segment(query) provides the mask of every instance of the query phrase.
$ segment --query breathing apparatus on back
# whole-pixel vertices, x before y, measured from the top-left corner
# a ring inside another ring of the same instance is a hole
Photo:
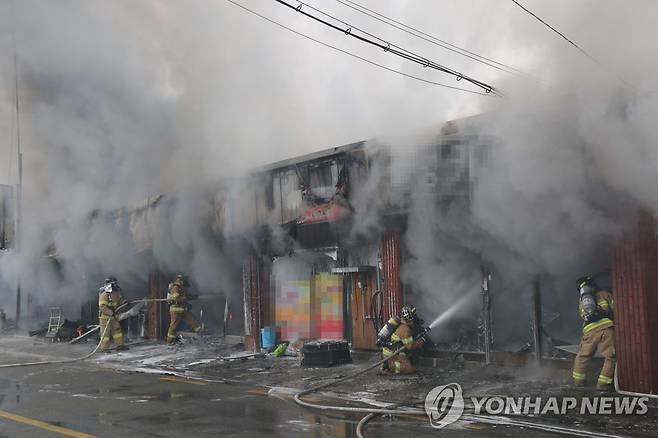
[[[410,305],[405,305],[401,310],[401,317],[391,317],[378,333],[376,344],[379,347],[392,347],[391,337],[402,322],[415,324],[417,330],[414,334],[414,338],[417,339],[423,338],[430,329],[423,327],[424,324],[422,320],[418,318],[415,307]]]
[[[580,302],[582,310],[582,314],[585,324],[595,322],[603,318],[608,318],[612,319],[611,311],[602,309],[597,303],[596,292],[601,289],[596,284],[593,278],[588,275],[577,280],[580,297]]]
[[[376,346],[379,347],[390,346],[391,342],[390,339],[392,335],[401,323],[400,318],[396,317],[391,317],[378,333],[377,337]]]

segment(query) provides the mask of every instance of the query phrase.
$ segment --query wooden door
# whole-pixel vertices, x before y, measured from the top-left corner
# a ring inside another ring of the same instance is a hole
[[[352,343],[353,348],[373,350],[377,348],[375,344],[376,340],[376,333],[373,322],[374,320],[371,308],[372,298],[376,290],[376,272],[357,272],[351,274],[351,299]]]

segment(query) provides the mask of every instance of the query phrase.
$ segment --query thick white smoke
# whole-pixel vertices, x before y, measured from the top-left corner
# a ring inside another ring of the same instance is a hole
[[[506,98],[482,98],[419,83],[347,57],[282,30],[224,1],[125,3],[71,0],[55,3],[26,0],[0,3],[0,131],[4,133],[0,177],[3,182],[16,182],[13,54],[16,49],[21,100],[21,128],[25,170],[25,211],[23,255],[0,260],[2,276],[10,283],[17,268],[36,275],[31,290],[35,297],[53,294],[77,298],[76,281],[85,271],[110,272],[129,278],[143,276],[144,266],[125,257],[134,249],[112,222],[86,221],[90,211],[118,208],[160,193],[193,193],[165,208],[162,231],[153,238],[156,259],[167,269],[189,271],[209,290],[234,290],[240,281],[227,281],[221,268],[238,260],[233,250],[220,251],[210,241],[202,205],[214,184],[258,165],[323,148],[375,137],[398,139],[421,130],[437,132],[442,121],[485,111],[480,129],[497,139],[475,192],[468,222],[460,212],[427,207],[425,189],[412,191],[409,204],[415,209],[405,241],[411,257],[404,276],[438,313],[466,289],[478,288],[479,258],[484,257],[504,273],[503,285],[515,289],[502,299],[514,304],[512,315],[524,313],[522,301],[509,294],[526,292],[529,287],[514,288],[536,273],[565,279],[563,283],[551,281],[556,302],[571,304],[570,288],[573,276],[606,266],[608,244],[626,224],[627,200],[636,200],[658,211],[655,116],[658,111],[655,81],[658,64],[650,55],[658,6],[648,1],[527,2],[528,6],[579,43],[596,61],[591,60],[509,2],[472,1],[363,3],[420,28],[526,71],[537,80],[508,75],[421,41],[333,2],[313,3],[393,41],[500,87]],[[395,68],[441,82],[444,77],[365,47],[268,1],[240,2],[303,32]],[[52,241],[66,259],[60,270],[34,268]],[[52,235],[51,225],[65,220],[77,224],[70,233]],[[358,234],[378,229],[380,223],[369,216]],[[381,206],[362,203],[356,214],[368,215]],[[12,289],[2,289],[2,299],[11,303]]]

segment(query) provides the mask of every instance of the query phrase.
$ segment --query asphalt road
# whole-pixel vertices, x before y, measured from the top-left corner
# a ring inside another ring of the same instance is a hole
[[[56,365],[0,370],[0,437],[55,437],[68,436],[80,438],[95,437],[256,437],[271,436],[294,437],[355,437],[356,422],[360,416],[352,418],[331,417],[314,413],[298,407],[289,399],[282,399],[268,395],[267,388],[235,384],[207,383],[154,374],[126,373],[98,367],[92,363],[80,363],[71,365]],[[528,433],[523,431],[482,425],[458,426],[449,430],[438,431],[430,428],[421,417],[409,423],[381,420],[368,425],[368,435],[373,436],[405,437],[410,436],[520,436]],[[557,436],[553,434],[534,434],[533,436]]]
[[[0,437],[57,437],[68,436],[78,438],[101,437],[262,437],[266,436],[356,438],[356,424],[363,414],[347,417],[320,413],[301,408],[292,401],[290,392],[278,391],[273,395],[267,387],[255,383],[258,379],[248,381],[232,379],[232,383],[212,383],[152,373],[118,371],[115,367],[101,361],[86,361],[62,365],[43,365],[28,367],[0,369]],[[555,437],[559,434],[508,426],[458,422],[442,430],[432,429],[424,416],[405,419],[378,419],[367,426],[367,437],[434,437],[438,436],[461,437]],[[35,361],[62,356],[63,345],[35,344],[31,346],[28,341],[17,338],[0,342],[0,363]],[[91,348],[83,345],[65,350],[71,357],[80,357]],[[338,393],[334,399],[328,394],[321,394],[323,403],[346,404]]]

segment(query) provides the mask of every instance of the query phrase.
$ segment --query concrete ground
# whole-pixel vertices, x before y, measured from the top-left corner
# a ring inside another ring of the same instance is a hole
[[[300,408],[291,399],[299,389],[350,374],[377,360],[373,355],[355,355],[355,363],[331,368],[302,368],[295,357],[246,356],[239,346],[227,345],[215,337],[187,338],[183,345],[174,347],[152,342],[135,345],[127,352],[97,355],[83,362],[0,369],[0,437],[96,436],[101,437],[259,436],[268,435],[291,437],[354,437],[357,423],[365,414],[344,414]],[[371,407],[393,402],[416,404],[423,401],[428,391],[437,385],[459,382],[467,396],[501,395],[506,396],[556,395],[593,396],[593,391],[574,391],[569,385],[569,371],[565,369],[484,365],[455,356],[427,361],[416,376],[381,376],[375,370],[307,397],[308,401],[330,405]],[[532,424],[511,424],[507,417],[475,418],[464,419],[444,429],[432,429],[424,415],[375,419],[367,425],[366,436],[436,436],[551,437],[564,435],[568,429],[601,436],[658,436],[658,405],[652,404],[646,416],[573,416],[520,418]],[[22,337],[0,337],[0,364],[81,357],[93,350],[93,343],[79,345],[53,344]],[[552,432],[535,428],[536,423],[568,428]]]

